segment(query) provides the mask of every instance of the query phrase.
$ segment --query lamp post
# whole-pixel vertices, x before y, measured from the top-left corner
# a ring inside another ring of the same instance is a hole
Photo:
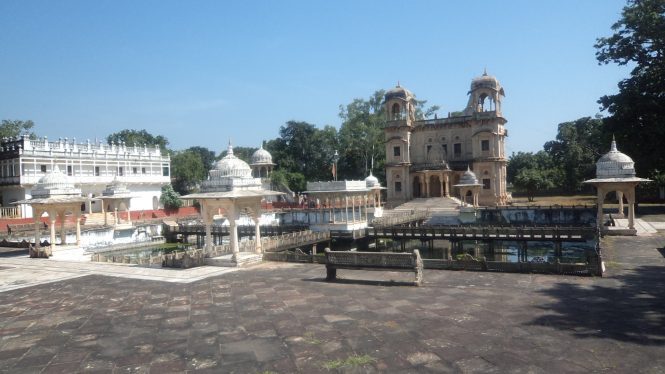
[[[339,155],[337,150],[336,149],[332,159],[333,163],[333,168],[334,174],[333,172],[334,181],[337,181],[337,163],[339,159]]]

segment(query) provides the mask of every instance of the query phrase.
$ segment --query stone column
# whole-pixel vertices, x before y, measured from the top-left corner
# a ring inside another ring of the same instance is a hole
[[[449,175],[446,174],[445,177],[445,187],[446,185],[445,192],[445,197],[450,197],[450,186]]]
[[[616,191],[616,193],[619,203],[619,207],[618,212],[621,217],[625,216],[624,215],[623,193],[622,191]]]
[[[61,222],[60,223],[60,231],[61,245],[65,245],[66,244],[66,240],[65,221],[66,217],[65,215],[65,211],[61,211],[57,213],[60,215]]]
[[[635,195],[634,186],[630,192],[629,190],[627,194],[626,192],[626,197],[628,201],[628,219],[629,229],[633,230],[634,228],[635,230],[634,224],[635,214],[634,210],[635,200]]]
[[[106,202],[105,200],[101,200],[102,208],[102,212],[104,216],[104,225],[107,226],[108,224],[107,214],[106,209]]]
[[[77,210],[75,213],[76,225],[76,245],[79,246],[80,246],[81,242],[81,225],[80,221],[81,219],[81,215],[80,210]]]
[[[113,203],[114,215],[114,225],[118,225],[119,221],[118,216],[118,210],[117,203],[114,199]]]
[[[356,220],[355,211],[355,206],[356,196],[352,196],[351,198],[352,204],[352,222],[356,223],[355,222]]]
[[[428,198],[430,197],[430,186],[429,179],[427,174],[425,174],[423,180],[424,178],[425,193],[425,197]]]
[[[34,225],[35,233],[34,231],[35,237],[35,248],[37,248],[41,247],[40,238],[40,229],[41,223],[40,219],[41,215],[41,211],[36,210],[33,206],[33,211]]]
[[[251,218],[255,224],[255,252],[258,253],[262,253],[262,247],[260,229],[260,224],[259,226],[260,220],[260,215],[255,216]]]
[[[127,221],[128,221],[127,223],[131,225],[132,224],[130,211],[129,204],[129,200],[126,201],[126,205]]]
[[[344,220],[345,224],[348,224],[348,196],[346,196],[344,197],[345,201],[345,213]]]
[[[211,227],[212,223],[212,214],[210,214],[210,208],[205,200],[201,200],[201,214],[204,222],[205,228],[205,233],[204,248],[206,252],[211,252],[213,248],[212,241]]]
[[[227,211],[227,218],[229,222],[230,227],[230,243],[232,251],[232,258],[235,262],[238,260],[239,248],[237,227],[236,220],[236,207],[232,205]]]
[[[52,211],[49,211],[48,214],[49,214],[50,236],[50,244],[52,248],[55,246],[56,234],[55,226],[56,220],[56,212]]]
[[[440,173],[439,177],[440,185],[440,195],[441,197],[445,196],[444,182],[444,178],[443,173]]]

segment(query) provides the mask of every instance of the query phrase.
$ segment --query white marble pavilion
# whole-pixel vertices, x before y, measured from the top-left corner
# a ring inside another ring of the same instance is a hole
[[[182,196],[182,199],[197,199],[201,206],[201,214],[206,230],[205,249],[211,252],[213,244],[211,228],[215,216],[221,214],[228,220],[230,228],[230,243],[232,251],[232,261],[237,262],[239,258],[239,248],[237,226],[237,221],[242,213],[248,214],[256,225],[255,240],[256,245],[255,250],[257,254],[262,252],[259,221],[262,213],[261,200],[267,197],[281,195],[282,193],[262,188],[262,182],[260,177],[256,178],[252,176],[252,170],[248,164],[234,155],[232,146],[229,142],[227,155],[221,159],[209,173],[208,179],[202,182],[200,192]]]

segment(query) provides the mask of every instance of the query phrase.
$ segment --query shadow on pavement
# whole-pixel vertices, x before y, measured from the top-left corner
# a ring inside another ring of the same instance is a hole
[[[554,314],[539,317],[528,324],[569,331],[578,337],[606,338],[638,344],[656,346],[665,345],[665,267],[655,266],[641,266],[635,268],[628,273],[611,277],[621,282],[617,287],[599,286],[582,286],[574,284],[560,283],[549,289],[541,292],[558,300],[554,302],[539,307]]]
[[[338,277],[335,281],[328,281],[324,278],[314,278],[302,279],[303,281],[310,282],[327,283],[350,284],[377,286],[391,287],[396,286],[414,286],[414,282],[394,281],[389,281],[353,279],[342,278]]]

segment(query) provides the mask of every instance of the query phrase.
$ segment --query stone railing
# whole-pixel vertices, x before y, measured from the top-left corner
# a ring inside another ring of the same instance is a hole
[[[382,217],[376,218],[372,221],[371,226],[375,228],[383,228],[400,225],[421,220],[426,220],[429,216],[429,211],[412,211],[410,212],[406,212],[402,214],[393,214]]]
[[[0,218],[20,218],[21,214],[20,210],[18,206],[13,206],[11,207],[0,207]]]

